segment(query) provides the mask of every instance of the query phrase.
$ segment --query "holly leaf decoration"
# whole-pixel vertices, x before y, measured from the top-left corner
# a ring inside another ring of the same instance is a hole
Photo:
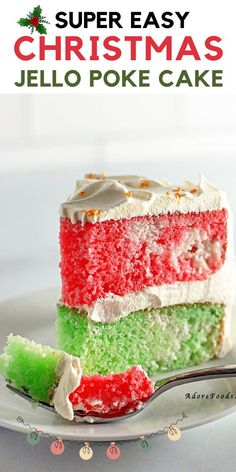
[[[35,17],[35,16],[40,17],[42,13],[42,7],[41,9],[40,5],[39,5],[33,9],[32,16]]]
[[[17,23],[21,26],[29,26],[30,22],[29,18],[20,18],[20,19]]]
[[[45,26],[43,24],[39,24],[36,28],[37,32],[40,34],[47,34],[47,30]]]
[[[47,35],[47,30],[45,26],[46,24],[50,24],[46,19],[46,17],[42,15],[43,10],[42,9],[39,4],[38,6],[34,7],[33,11],[30,11],[25,18],[20,18],[18,22],[17,22],[20,26],[29,28],[32,35],[36,30],[39,34],[43,35]]]

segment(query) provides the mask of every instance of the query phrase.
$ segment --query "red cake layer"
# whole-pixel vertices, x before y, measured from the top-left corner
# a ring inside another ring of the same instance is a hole
[[[110,293],[122,296],[131,292],[136,292],[153,285],[172,284],[178,281],[191,281],[206,280],[210,275],[219,270],[224,262],[227,243],[227,210],[222,210],[183,214],[178,213],[156,216],[134,217],[130,219],[124,219],[92,223],[88,222],[83,225],[79,222],[73,225],[68,218],[61,218],[60,238],[61,252],[62,302],[72,307],[78,307],[83,304],[92,305],[98,298],[104,298]]]
[[[82,375],[81,384],[75,391],[70,394],[69,398],[76,410],[81,410],[85,412],[95,413],[101,415],[112,415],[112,416],[124,414],[137,410],[151,395],[154,391],[154,382],[150,380],[144,370],[139,366],[134,366],[126,371],[118,374],[109,374],[107,375],[95,374],[91,376]]]

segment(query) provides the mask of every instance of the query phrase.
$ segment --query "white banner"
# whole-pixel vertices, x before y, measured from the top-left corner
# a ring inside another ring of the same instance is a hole
[[[95,1],[58,0],[54,2],[45,0],[13,0],[3,3],[2,10],[0,61],[0,93],[162,93],[221,93],[234,91],[235,54],[234,49],[235,40],[233,32],[236,9],[232,0],[226,3],[218,0],[203,2],[190,2],[186,0],[174,0],[158,2],[150,0],[144,3],[138,0],[125,3],[105,0]]]

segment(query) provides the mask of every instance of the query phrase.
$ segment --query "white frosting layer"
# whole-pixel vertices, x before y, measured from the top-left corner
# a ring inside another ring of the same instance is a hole
[[[64,358],[58,362],[57,367],[57,372],[59,379],[60,377],[59,383],[55,391],[52,402],[56,411],[63,417],[71,421],[74,417],[74,412],[73,407],[69,399],[69,394],[75,390],[80,384],[82,375],[82,370],[80,362],[78,358],[64,353]]]
[[[77,181],[75,190],[72,196],[68,198],[67,202],[63,203],[60,208],[60,213],[62,217],[66,217],[70,219],[72,223],[89,221],[93,222],[109,220],[115,220],[123,218],[130,218],[135,216],[156,215],[177,212],[185,213],[195,211],[217,210],[226,206],[226,194],[215,187],[202,176],[198,185],[188,181],[177,187],[166,180],[158,182],[141,177],[135,176],[116,176],[106,177],[102,176],[92,176],[93,178]]]
[[[88,317],[93,321],[106,322],[111,322],[127,315],[131,312],[158,307],[187,303],[187,304],[204,302],[230,304],[234,297],[234,280],[232,277],[235,262],[228,260],[220,270],[209,277],[207,281],[185,282],[178,282],[172,285],[168,285],[154,286],[146,288],[142,291],[121,296],[110,294],[106,298],[97,300],[94,305],[90,307],[86,305],[80,308],[88,313]]]

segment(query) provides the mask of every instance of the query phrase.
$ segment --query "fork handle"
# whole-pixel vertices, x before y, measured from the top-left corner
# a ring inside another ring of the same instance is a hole
[[[156,390],[152,397],[152,400],[158,396],[162,393],[176,386],[203,380],[222,378],[235,377],[236,375],[236,365],[226,365],[224,366],[220,366],[203,369],[195,370],[180,374],[175,375],[167,378],[168,379],[163,379],[162,384],[158,387],[158,380],[155,384]]]

